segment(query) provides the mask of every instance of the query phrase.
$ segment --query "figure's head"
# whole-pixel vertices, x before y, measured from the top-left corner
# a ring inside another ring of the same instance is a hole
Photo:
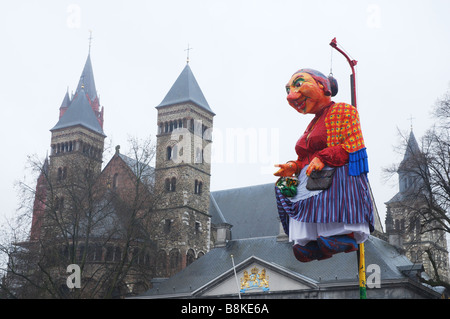
[[[337,83],[335,79],[331,77],[327,77],[320,72],[310,69],[301,69],[293,74],[293,75],[286,86],[288,103],[299,112],[304,114],[311,113],[316,113],[331,102],[331,96],[335,96],[337,93]]]

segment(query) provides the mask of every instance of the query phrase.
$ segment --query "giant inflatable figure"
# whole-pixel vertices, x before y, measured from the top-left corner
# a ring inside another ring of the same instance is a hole
[[[368,168],[367,154],[361,130],[358,111],[354,106],[344,103],[335,103],[330,99],[337,94],[337,83],[334,78],[326,76],[316,70],[308,69],[300,69],[291,78],[286,86],[288,104],[301,114],[314,114],[315,116],[295,145],[297,159],[283,164],[275,164],[279,169],[274,175],[279,177],[275,189],[279,216],[285,232],[293,243],[293,251],[296,258],[302,262],[326,259],[337,253],[354,251],[358,249],[357,244],[364,242],[374,229],[373,208],[367,176]]]

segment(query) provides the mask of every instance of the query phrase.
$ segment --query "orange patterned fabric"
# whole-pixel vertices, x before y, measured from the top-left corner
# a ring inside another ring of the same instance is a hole
[[[327,133],[327,146],[330,147],[340,145],[349,153],[352,153],[365,148],[364,142],[361,129],[358,111],[354,106],[344,103],[335,103],[330,109],[325,119],[325,125]]]

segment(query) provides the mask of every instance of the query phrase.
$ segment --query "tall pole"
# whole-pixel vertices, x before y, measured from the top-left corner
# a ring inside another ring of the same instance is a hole
[[[231,255],[232,262],[233,266],[234,273],[236,281],[236,284],[237,286],[239,299],[241,299],[240,287],[239,284],[238,280],[235,266],[234,261],[233,255]]]
[[[360,299],[367,299],[366,288],[366,281],[365,260],[365,250],[364,243],[362,243],[358,245],[357,258],[359,271],[358,276],[359,274],[359,285]]]
[[[360,294],[360,299],[367,299],[366,290],[366,282],[365,259],[365,254],[364,243],[360,243],[358,246],[357,256],[358,266],[359,288]],[[354,66],[355,68],[357,61],[352,59],[341,49],[337,45],[336,38],[333,38],[330,45],[344,56],[347,60],[351,68],[352,72],[350,76],[351,92],[351,99],[353,107],[357,107],[356,92],[356,79]]]

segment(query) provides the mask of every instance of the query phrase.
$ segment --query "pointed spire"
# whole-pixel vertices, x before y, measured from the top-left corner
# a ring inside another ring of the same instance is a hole
[[[407,145],[403,160],[403,162],[405,161],[414,155],[419,153],[420,152],[420,148],[413,132],[412,129],[411,129],[407,143]]]
[[[85,92],[83,87],[81,87],[80,90],[73,100],[70,107],[67,110],[61,117],[58,122],[50,131],[74,126],[79,125],[83,126],[95,132],[105,136],[102,128],[97,118],[95,113],[92,108],[87,97],[87,93]]]
[[[65,108],[69,107],[69,106],[71,102],[69,95],[68,90],[67,90],[62,102],[60,108]]]
[[[173,85],[161,103],[156,108],[172,105],[189,102],[193,103],[204,109],[209,112],[215,115],[211,109],[198,84],[188,64],[186,66],[178,77]]]
[[[90,54],[89,53],[78,84],[77,87],[75,95],[83,88],[87,94],[90,100],[90,101],[94,101],[97,97],[97,92],[95,84]]]

